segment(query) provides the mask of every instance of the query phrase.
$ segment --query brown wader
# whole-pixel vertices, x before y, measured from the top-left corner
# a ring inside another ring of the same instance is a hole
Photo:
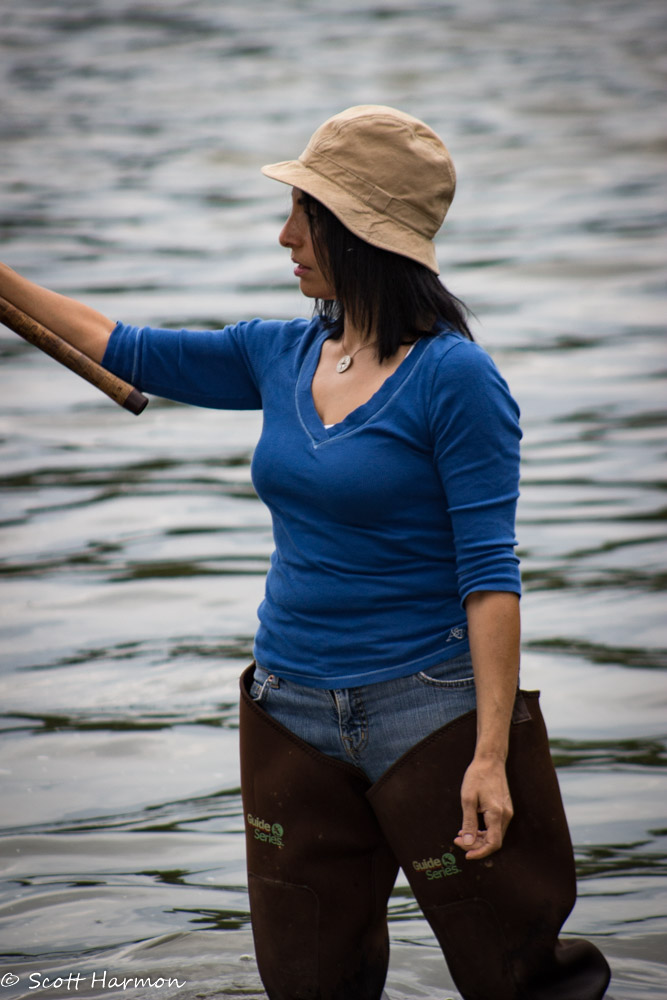
[[[475,712],[460,717],[424,739],[401,758],[372,786],[361,770],[320,753],[270,717],[248,695],[254,669],[246,670],[241,681],[241,770],[251,913],[258,968],[270,1000],[380,1000],[388,965],[387,903],[400,865],[441,946],[456,986],[466,1000],[601,1000],[610,978],[607,963],[595,946],[582,940],[558,941],[559,930],[574,905],[576,890],[572,847],[536,693],[519,693],[512,722],[507,771],[515,811],[501,850],[485,860],[468,862],[453,842],[461,820],[460,789],[464,773],[473,755],[476,735]]]

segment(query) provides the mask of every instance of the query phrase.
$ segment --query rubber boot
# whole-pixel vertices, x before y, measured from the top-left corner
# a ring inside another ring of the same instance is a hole
[[[246,829],[248,877],[253,934],[259,972],[270,1000],[380,1000],[386,978],[389,950],[386,907],[399,868],[365,795],[371,783],[360,770],[322,754],[270,717],[248,694],[253,674],[252,666],[241,678],[240,727],[242,795]]]
[[[455,983],[465,1000],[600,1000],[610,979],[609,967],[598,949],[587,941],[558,942],[558,934],[576,899],[576,880],[572,846],[536,691],[518,693],[511,727],[507,774],[515,812],[501,849],[486,859],[465,861],[464,852],[453,844],[462,819],[460,792],[464,773],[473,756],[476,738],[476,712],[467,713],[424,739],[397,761],[369,791],[368,797],[419,904],[439,941]]]

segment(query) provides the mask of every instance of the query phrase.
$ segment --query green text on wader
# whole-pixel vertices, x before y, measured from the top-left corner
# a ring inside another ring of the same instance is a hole
[[[424,859],[421,861],[413,860],[412,865],[413,869],[418,872],[424,872],[427,879],[431,880],[444,878],[461,873],[461,870],[458,866],[455,857],[450,853],[445,853],[440,857]]]
[[[265,820],[255,817],[249,812],[247,816],[248,825],[254,829],[254,835],[255,839],[271,844],[281,849],[285,846],[283,840],[284,830],[280,823],[269,824]]]

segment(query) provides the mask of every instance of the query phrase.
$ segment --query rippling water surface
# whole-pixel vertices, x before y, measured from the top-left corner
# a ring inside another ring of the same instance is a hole
[[[308,314],[276,238],[290,193],[258,174],[261,163],[294,156],[323,118],[353,103],[392,103],[424,118],[446,138],[457,164],[460,188],[438,246],[444,278],[480,318],[475,334],[497,359],[522,407],[525,436],[519,531],[525,583],[523,684],[540,689],[577,854],[581,898],[565,930],[592,936],[611,958],[615,1000],[665,996],[667,914],[667,639],[665,623],[665,142],[664,133],[667,15],[660,0],[395,2],[161,0],[4,3],[0,44],[0,222],[4,259],[33,278],[129,322],[205,326],[248,317]],[[237,676],[248,660],[271,547],[270,519],[253,492],[248,468],[261,417],[193,409],[156,400],[136,419],[4,329],[0,331],[2,758],[0,974],[19,977],[6,996],[117,993],[147,996],[261,996],[249,931],[237,755]],[[402,880],[391,901],[391,999],[456,995],[429,930]],[[150,976],[154,986],[138,990],[122,980]]]

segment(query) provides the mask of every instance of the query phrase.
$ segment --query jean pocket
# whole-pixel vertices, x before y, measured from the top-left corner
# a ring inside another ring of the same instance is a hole
[[[444,661],[418,673],[416,677],[422,684],[443,689],[465,689],[473,687],[475,683],[470,653],[467,652],[449,660]]]
[[[249,690],[249,694],[252,700],[258,703],[264,702],[270,690],[279,688],[279,679],[274,675],[270,673],[263,667],[256,665],[254,671],[253,680]]]

